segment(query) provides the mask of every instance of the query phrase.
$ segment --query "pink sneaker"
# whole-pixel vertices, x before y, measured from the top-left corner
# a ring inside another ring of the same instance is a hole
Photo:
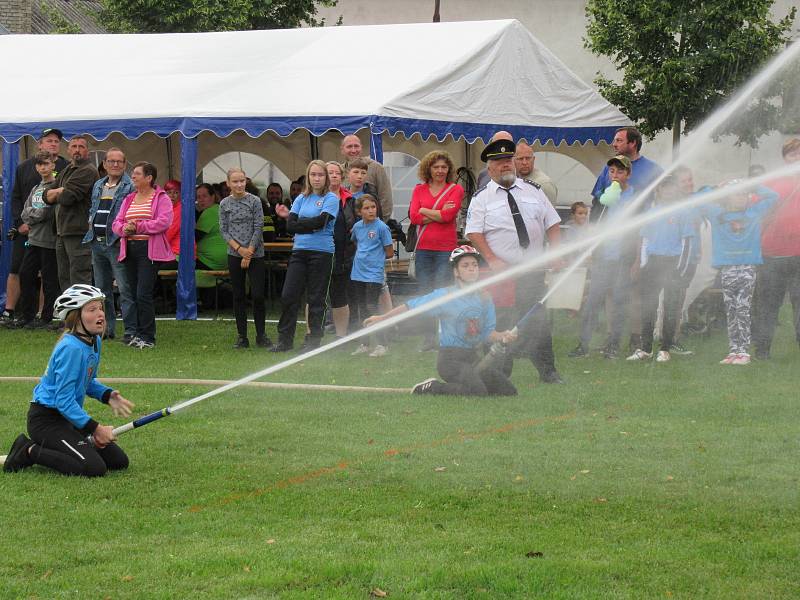
[[[746,353],[737,354],[730,364],[735,365],[749,365],[751,361],[750,355]]]
[[[729,353],[725,358],[721,360],[719,364],[726,365],[730,365],[736,359],[737,355],[737,354],[733,353]]]

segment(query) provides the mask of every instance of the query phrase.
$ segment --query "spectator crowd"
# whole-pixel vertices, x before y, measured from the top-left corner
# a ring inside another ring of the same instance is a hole
[[[199,273],[224,273],[230,282],[237,333],[234,348],[249,348],[247,309],[250,305],[255,326],[255,345],[278,353],[293,350],[304,298],[307,324],[301,350],[318,348],[327,330],[340,337],[394,310],[384,263],[395,253],[392,187],[383,165],[364,155],[359,137],[349,134],[342,139],[340,161],[313,160],[287,191],[272,181],[263,194],[240,167],[228,170],[226,181],[195,186],[194,264]],[[675,210],[636,231],[607,235],[587,259],[588,282],[579,314],[579,340],[569,357],[576,359],[589,355],[600,321],[605,321],[603,355],[609,359],[668,362],[677,354],[689,353],[680,337],[698,295],[709,288],[721,290],[729,342],[722,364],[743,365],[769,358],[780,309],[788,292],[792,306],[795,337],[800,341],[800,176],[794,175],[747,188],[731,177],[714,187],[733,190],[721,200]],[[78,134],[66,141],[66,158],[59,156],[65,142],[58,128],[42,130],[36,154],[17,166],[12,193],[12,261],[2,322],[7,329],[61,328],[52,311],[56,296],[74,284],[94,285],[105,293],[106,337],[143,350],[156,346],[155,293],[159,271],[176,270],[181,250],[182,182],[170,179],[161,184],[155,165],[143,161],[130,164],[122,148],[108,148],[98,169],[90,160],[90,138]],[[612,143],[614,154],[598,176],[589,198],[571,204],[566,224],[559,215],[557,186],[535,163],[533,147],[503,131],[495,133],[480,157],[487,165],[471,198],[456,181],[456,166],[448,153],[437,149],[422,157],[408,212],[408,252],[421,295],[472,282],[472,260],[480,260],[482,275],[500,273],[560,245],[586,239],[595,230],[615,232],[630,216],[663,209],[715,188],[694,189],[692,169],[682,166],[664,178],[662,168],[642,154],[642,135],[632,126],[617,130]],[[495,319],[487,338],[509,345],[493,368],[492,382],[508,380],[515,358],[529,359],[544,383],[561,383],[553,350],[550,318],[545,310],[530,310],[548,291],[543,267],[488,289],[494,309],[480,308]],[[266,244],[291,239],[292,247],[280,293],[281,313],[274,342],[266,335]],[[419,350],[440,350],[454,338],[451,330],[444,336],[431,315]],[[390,352],[386,334],[363,340],[353,353],[379,357]],[[800,163],[800,138],[783,144],[783,161]],[[469,260],[457,270],[452,251],[469,242]],[[547,265],[562,270],[579,252]],[[200,287],[199,301],[209,303],[208,292]],[[462,232],[459,228],[459,216],[467,215]]]

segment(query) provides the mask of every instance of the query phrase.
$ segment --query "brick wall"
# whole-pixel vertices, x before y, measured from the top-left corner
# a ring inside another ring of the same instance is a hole
[[[7,29],[13,33],[30,33],[32,28],[32,0],[0,0],[0,20]]]

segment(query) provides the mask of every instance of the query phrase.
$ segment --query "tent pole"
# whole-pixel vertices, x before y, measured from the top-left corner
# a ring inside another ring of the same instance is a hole
[[[197,138],[186,138],[182,133],[180,138],[181,150],[181,200],[182,204],[181,213],[180,250],[176,288],[176,295],[177,303],[176,320],[196,320],[197,313],[194,249],[195,201],[194,195],[197,166]]]
[[[174,169],[173,152],[171,136],[169,134],[165,139],[166,150],[167,156],[167,169],[168,175],[167,179],[174,179]]]
[[[2,145],[2,156],[3,160],[2,177],[4,184],[3,188],[2,251],[0,255],[0,298],[0,304],[5,309],[6,299],[6,286],[11,264],[12,250],[12,244],[8,242],[7,234],[12,222],[12,193],[16,171],[19,160],[19,142],[8,142],[0,138],[0,145]]]
[[[319,150],[318,139],[313,133],[309,132],[309,138],[310,148],[311,160],[317,160],[319,157]]]
[[[377,162],[382,164],[384,159],[382,141],[382,134],[379,132],[373,132],[372,127],[370,127],[370,157]]]

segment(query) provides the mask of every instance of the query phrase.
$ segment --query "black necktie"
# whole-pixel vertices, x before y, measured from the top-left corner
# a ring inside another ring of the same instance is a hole
[[[520,246],[523,248],[527,248],[531,242],[522,216],[515,199],[509,189],[504,188],[507,193],[508,204],[511,211],[512,216],[517,233]]]

